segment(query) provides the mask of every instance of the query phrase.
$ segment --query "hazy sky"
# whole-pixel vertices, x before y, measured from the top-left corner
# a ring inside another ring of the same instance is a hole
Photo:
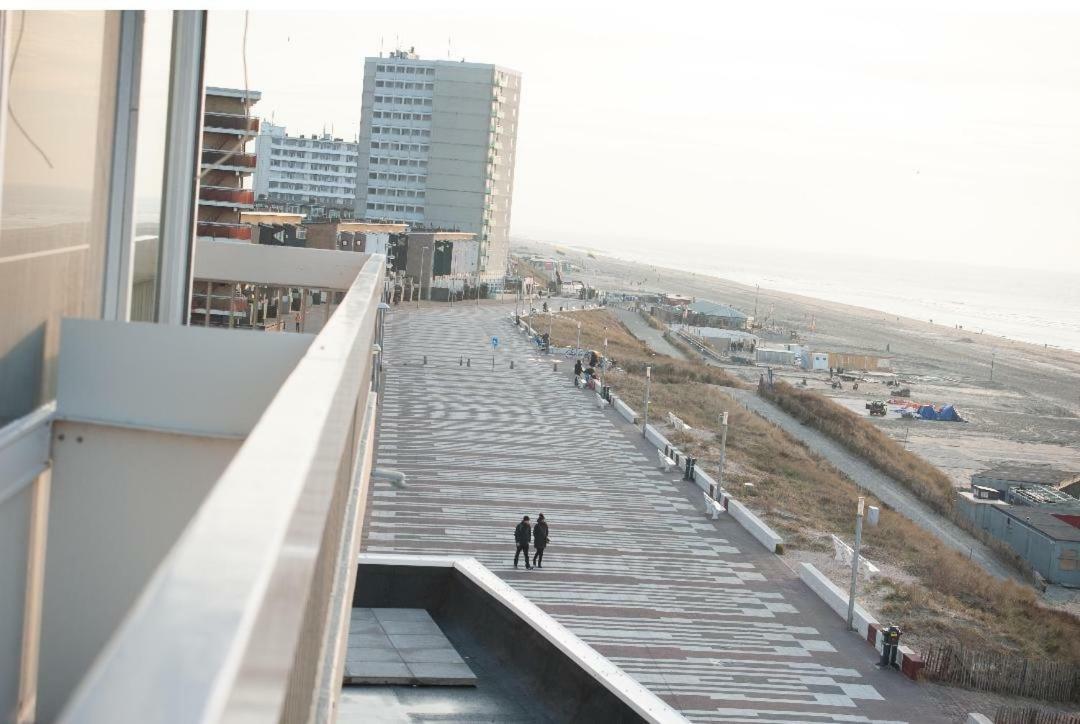
[[[390,4],[358,14],[254,12],[250,16],[248,58],[250,86],[264,93],[255,111],[301,134],[332,126],[338,136],[357,133],[364,56],[412,45],[424,57],[452,57],[504,65],[524,73],[512,224],[512,235],[615,248],[688,241],[706,252],[732,245],[856,252],[912,259],[935,258],[1080,271],[1080,3],[1033,0],[1010,2],[788,2],[662,3],[663,13],[635,13],[624,3],[496,3],[455,1]],[[207,84],[242,86],[240,46],[243,13],[211,12]]]

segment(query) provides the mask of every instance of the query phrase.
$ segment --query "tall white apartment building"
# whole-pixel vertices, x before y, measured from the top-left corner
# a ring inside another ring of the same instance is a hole
[[[387,57],[367,58],[365,63],[358,172],[357,215],[369,219],[405,221],[415,226],[474,233],[479,241],[476,271],[488,280],[503,277],[509,258],[509,232],[521,78],[518,72],[488,64],[421,59],[412,52],[397,51]]]
[[[272,124],[264,120],[256,144],[257,163],[254,178],[255,203],[269,206],[275,210],[329,217],[352,216],[356,205],[358,143],[334,137],[330,134],[289,136],[285,127]]]

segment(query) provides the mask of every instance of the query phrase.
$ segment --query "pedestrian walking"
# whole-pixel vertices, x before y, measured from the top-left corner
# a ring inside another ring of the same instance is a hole
[[[299,312],[294,315],[295,326],[296,332],[301,332],[301,316]]]
[[[514,560],[514,567],[518,568],[518,560],[521,553],[524,552],[525,563],[526,569],[531,569],[529,546],[532,531],[529,516],[524,516],[522,520],[516,527],[514,533],[516,545],[516,550]]]
[[[542,562],[544,551],[549,541],[548,525],[545,518],[544,514],[540,513],[538,517],[537,522],[533,530],[533,539],[535,550],[533,561],[533,565],[537,568],[542,568]]]

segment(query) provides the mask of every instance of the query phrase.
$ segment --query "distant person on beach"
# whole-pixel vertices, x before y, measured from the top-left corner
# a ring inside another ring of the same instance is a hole
[[[541,513],[533,530],[533,541],[535,548],[533,563],[534,567],[538,568],[542,568],[542,562],[544,551],[549,541],[548,526],[544,514]]]
[[[531,569],[529,547],[532,530],[530,524],[530,520],[528,516],[524,516],[522,520],[516,527],[514,532],[516,545],[516,549],[514,561],[514,567],[517,568],[520,554],[524,552],[526,570]]]
[[[576,376],[580,376],[583,371],[582,361],[579,359],[575,361],[574,374]]]

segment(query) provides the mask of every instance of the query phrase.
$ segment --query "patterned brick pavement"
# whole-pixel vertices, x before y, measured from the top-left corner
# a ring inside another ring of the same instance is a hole
[[[506,318],[509,307],[395,309],[389,316],[386,340],[387,373],[378,451],[379,465],[405,470],[410,479],[407,491],[376,485],[365,528],[364,545],[367,551],[472,555],[695,722],[956,722],[929,688],[874,668],[872,650],[843,628],[841,621],[808,591],[781,559],[766,552],[732,520],[708,521],[697,508],[693,488],[656,469],[634,429],[602,410],[539,356]],[[513,569],[513,527],[522,516],[543,512],[550,521],[551,539],[543,570]],[[501,338],[493,371],[490,337]]]

